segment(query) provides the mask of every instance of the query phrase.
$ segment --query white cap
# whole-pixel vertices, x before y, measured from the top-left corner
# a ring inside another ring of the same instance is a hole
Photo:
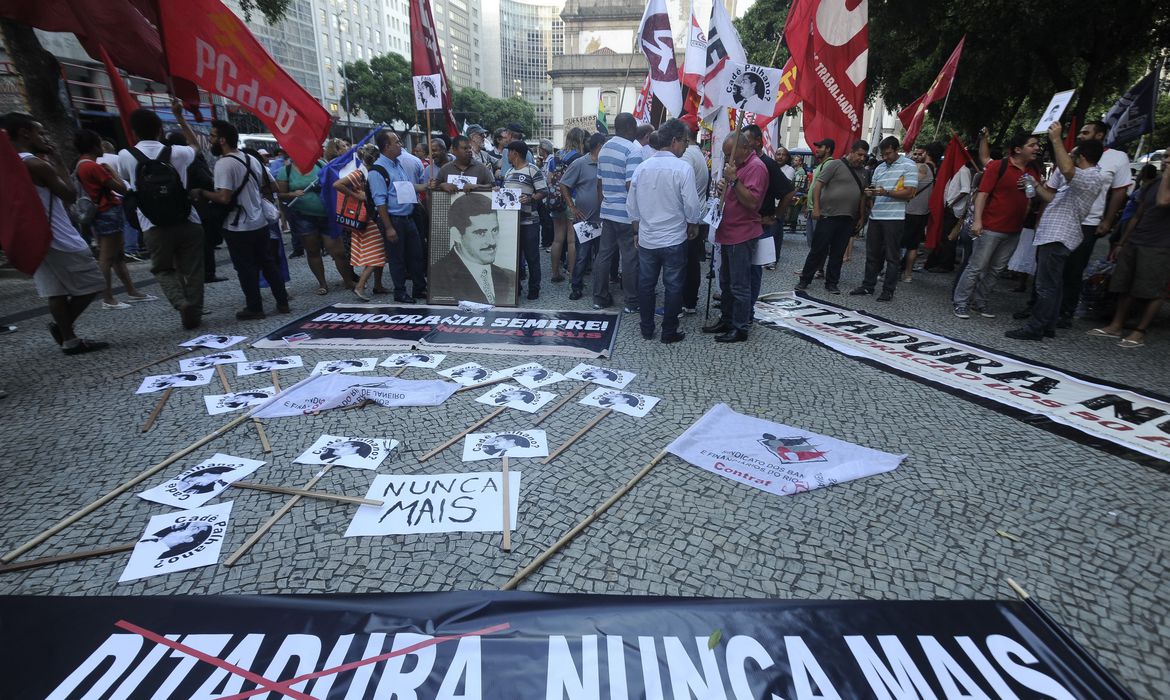
[[[266,156],[270,155],[268,151],[262,148],[258,150],[259,155]]]

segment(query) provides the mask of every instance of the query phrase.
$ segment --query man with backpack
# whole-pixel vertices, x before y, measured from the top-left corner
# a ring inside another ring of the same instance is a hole
[[[195,329],[201,324],[205,276],[203,243],[204,235],[198,215],[192,206],[187,187],[187,169],[195,160],[195,150],[188,146],[169,146],[162,143],[163,125],[158,113],[142,107],[130,115],[131,129],[138,141],[136,145],[119,153],[118,170],[130,191],[124,201],[128,213],[136,217],[151,259],[151,271],[167,299],[179,312],[184,329]],[[181,126],[187,126],[180,106],[175,112]]]
[[[212,120],[209,138],[212,152],[217,158],[214,173],[215,191],[199,190],[200,197],[228,207],[223,226],[223,234],[247,304],[235,315],[238,320],[256,320],[265,318],[258,277],[263,273],[276,300],[276,313],[289,313],[288,298],[282,274],[269,248],[269,224],[262,205],[263,197],[261,190],[266,170],[259,159],[238,150],[238,132],[235,126],[223,120]]]

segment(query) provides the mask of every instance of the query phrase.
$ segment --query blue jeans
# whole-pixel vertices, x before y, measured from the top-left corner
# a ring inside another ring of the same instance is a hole
[[[1035,275],[1035,301],[1030,319],[1026,325],[1027,330],[1036,333],[1054,330],[1061,311],[1066,265],[1072,253],[1063,243],[1053,242],[1036,247],[1037,265]]]
[[[287,307],[288,299],[283,277],[278,264],[269,246],[269,230],[267,224],[262,228],[251,231],[224,231],[224,238],[243,293],[245,297],[247,310],[255,312],[263,312],[264,308],[260,290],[260,278],[261,274],[267,280],[278,305]]]
[[[123,245],[123,251],[127,254],[136,254],[140,252],[141,248],[141,233],[127,222],[124,218],[123,225],[123,234],[124,238]]]
[[[980,236],[975,239],[971,256],[960,277],[953,293],[953,303],[956,308],[968,308],[987,309],[987,302],[999,276],[1006,268],[1014,252],[1020,235],[984,230]]]
[[[426,260],[417,228],[411,215],[391,215],[391,222],[397,234],[397,241],[393,243],[384,240],[389,270],[393,281],[395,297],[406,295],[406,283],[408,272],[412,283],[412,295],[421,298],[426,296]]]
[[[751,261],[757,245],[757,240],[751,240],[733,245],[721,244],[720,248],[722,261],[719,272],[721,293],[721,322],[731,324],[735,330],[746,332],[751,319],[752,305],[751,293],[752,281]]]
[[[685,278],[687,254],[687,241],[661,248],[646,248],[638,245],[638,295],[640,311],[641,331],[644,336],[653,335],[655,328],[656,288],[660,273],[664,287],[664,315],[662,325],[662,338],[669,338],[678,332],[678,317],[681,311],[683,286]]]
[[[531,224],[519,224],[520,247],[527,266],[528,282],[528,291],[530,295],[539,292],[541,281],[540,252],[541,230],[539,222]]]
[[[854,219],[850,216],[831,216],[822,218],[817,224],[814,231],[812,248],[808,254],[801,273],[800,282],[806,285],[811,284],[818,270],[826,269],[825,282],[827,287],[836,286],[839,282],[844,253],[854,232]]]
[[[571,289],[574,291],[583,291],[586,271],[590,264],[590,257],[599,238],[594,238],[583,243],[579,241],[576,244],[576,255],[574,268],[572,272],[571,283]],[[570,228],[568,235],[576,235],[574,231]]]

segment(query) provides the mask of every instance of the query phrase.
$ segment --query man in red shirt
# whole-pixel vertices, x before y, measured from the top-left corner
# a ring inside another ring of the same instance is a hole
[[[987,297],[1015,251],[1031,201],[1021,185],[1022,178],[1028,172],[1037,180],[1041,179],[1034,162],[1040,151],[1038,138],[1022,132],[1015,135],[1008,144],[1008,157],[987,165],[975,198],[975,207],[971,234],[974,244],[970,260],[957,283],[953,293],[954,315],[965,320],[973,311],[986,318],[995,317],[987,308]]]
[[[715,240],[721,247],[722,260],[720,269],[721,315],[719,321],[702,329],[704,333],[717,333],[715,341],[725,343],[747,341],[753,301],[751,291],[751,263],[762,228],[759,206],[770,184],[767,169],[755,153],[750,142],[740,133],[728,135],[723,144],[725,163],[723,177],[718,189],[719,195],[724,198],[723,216],[716,232]]]

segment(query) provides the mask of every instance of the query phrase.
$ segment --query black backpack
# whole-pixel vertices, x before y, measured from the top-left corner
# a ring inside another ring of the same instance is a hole
[[[157,159],[150,159],[134,146],[128,149],[137,162],[135,174],[135,188],[131,206],[138,210],[155,226],[169,226],[187,221],[192,205],[178,172],[171,163],[171,145],[163,148]]]

